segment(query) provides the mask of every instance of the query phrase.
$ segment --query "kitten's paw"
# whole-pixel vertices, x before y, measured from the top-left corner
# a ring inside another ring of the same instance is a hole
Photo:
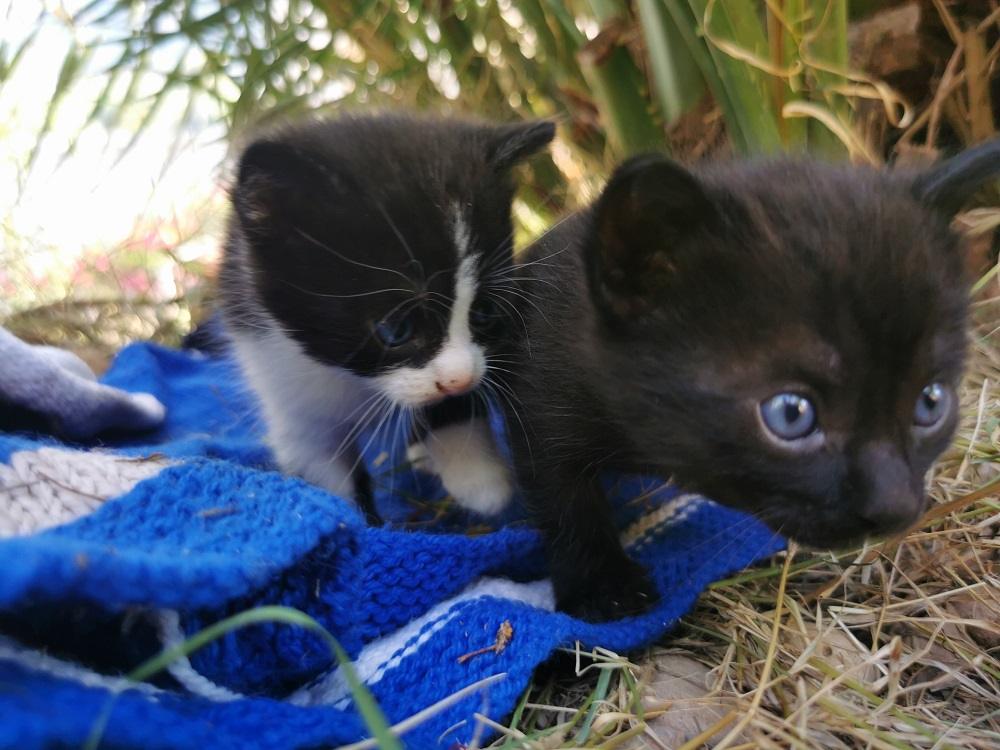
[[[414,467],[437,474],[448,492],[461,507],[482,515],[495,515],[502,511],[513,497],[514,484],[510,470],[497,452],[486,424],[477,421],[441,427],[429,434],[422,442],[411,445],[407,452],[408,459]]]
[[[580,619],[595,622],[619,619],[644,613],[658,601],[659,596],[644,567],[627,558],[606,565],[585,578],[575,576],[568,580],[555,579],[557,609]]]
[[[512,482],[506,466],[500,463],[478,462],[459,471],[441,475],[443,484],[448,492],[461,507],[483,515],[494,515],[500,513],[509,503],[513,494]]]

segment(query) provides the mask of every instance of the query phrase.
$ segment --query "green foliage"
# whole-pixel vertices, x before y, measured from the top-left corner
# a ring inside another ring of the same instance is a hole
[[[107,82],[87,121],[118,121],[132,109],[141,109],[137,131],[147,126],[171,90],[212,105],[233,136],[267,120],[318,110],[400,106],[505,119],[555,116],[565,123],[564,135],[584,171],[636,151],[667,147],[666,130],[698,104],[707,89],[722,112],[732,145],[741,154],[816,147],[832,155],[845,153],[839,141],[821,121],[801,122],[802,109],[789,115],[783,108],[790,102],[808,102],[849,128],[850,110],[846,99],[834,90],[845,80],[847,12],[846,0],[769,0],[765,2],[718,0],[582,0],[458,0],[454,2],[295,0],[92,0],[66,23],[88,32],[89,46],[69,49],[52,103],[53,115],[63,92],[77,80],[96,48],[102,61]],[[0,86],[16,65],[29,39],[0,47]]]

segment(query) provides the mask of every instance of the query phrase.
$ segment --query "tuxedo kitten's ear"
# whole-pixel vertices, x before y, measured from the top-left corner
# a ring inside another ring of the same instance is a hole
[[[718,210],[699,180],[683,167],[661,155],[652,154],[633,157],[616,170],[594,208],[594,237],[586,259],[592,290],[606,311],[615,317],[627,318],[648,308],[653,296],[670,282],[675,269],[674,254],[678,245],[688,235],[712,222]]]
[[[504,170],[535,153],[544,147],[555,137],[555,124],[549,121],[534,121],[501,126],[493,129],[491,138],[488,144],[487,159],[497,169]]]
[[[967,150],[950,159],[933,166],[914,181],[913,190],[918,199],[950,216],[955,215],[980,187],[990,181],[1000,177],[1000,139],[995,139]]]
[[[304,212],[308,211],[310,206],[324,206],[328,209],[336,188],[337,179],[314,158],[289,144],[266,140],[260,140],[251,144],[244,152],[240,160],[232,198],[236,212],[244,228],[251,232],[272,236],[287,230],[288,225],[302,220]]]

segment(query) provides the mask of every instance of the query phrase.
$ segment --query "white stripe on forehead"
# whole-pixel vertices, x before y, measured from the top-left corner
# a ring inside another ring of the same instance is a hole
[[[454,232],[455,245],[459,258],[462,259],[466,257],[471,247],[471,231],[465,215],[462,210],[460,204],[456,203],[452,205],[452,213]]]
[[[459,265],[455,279],[455,294],[449,321],[447,339],[445,344],[460,345],[468,344],[472,340],[469,322],[469,312],[477,291],[477,277],[476,272],[478,260],[477,255],[463,257]]]

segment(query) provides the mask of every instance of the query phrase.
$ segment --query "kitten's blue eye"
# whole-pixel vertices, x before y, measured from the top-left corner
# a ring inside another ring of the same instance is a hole
[[[377,336],[384,345],[391,348],[401,346],[410,340],[414,334],[414,325],[408,316],[386,319],[378,323],[375,328],[375,332]]]
[[[762,420],[766,428],[777,438],[784,441],[794,441],[807,437],[817,429],[817,419],[815,406],[809,399],[794,393],[780,393],[761,403],[760,410]]]
[[[932,427],[936,425],[949,413],[951,404],[951,393],[946,387],[939,383],[932,383],[924,388],[916,402],[913,419],[915,424],[922,427]]]

